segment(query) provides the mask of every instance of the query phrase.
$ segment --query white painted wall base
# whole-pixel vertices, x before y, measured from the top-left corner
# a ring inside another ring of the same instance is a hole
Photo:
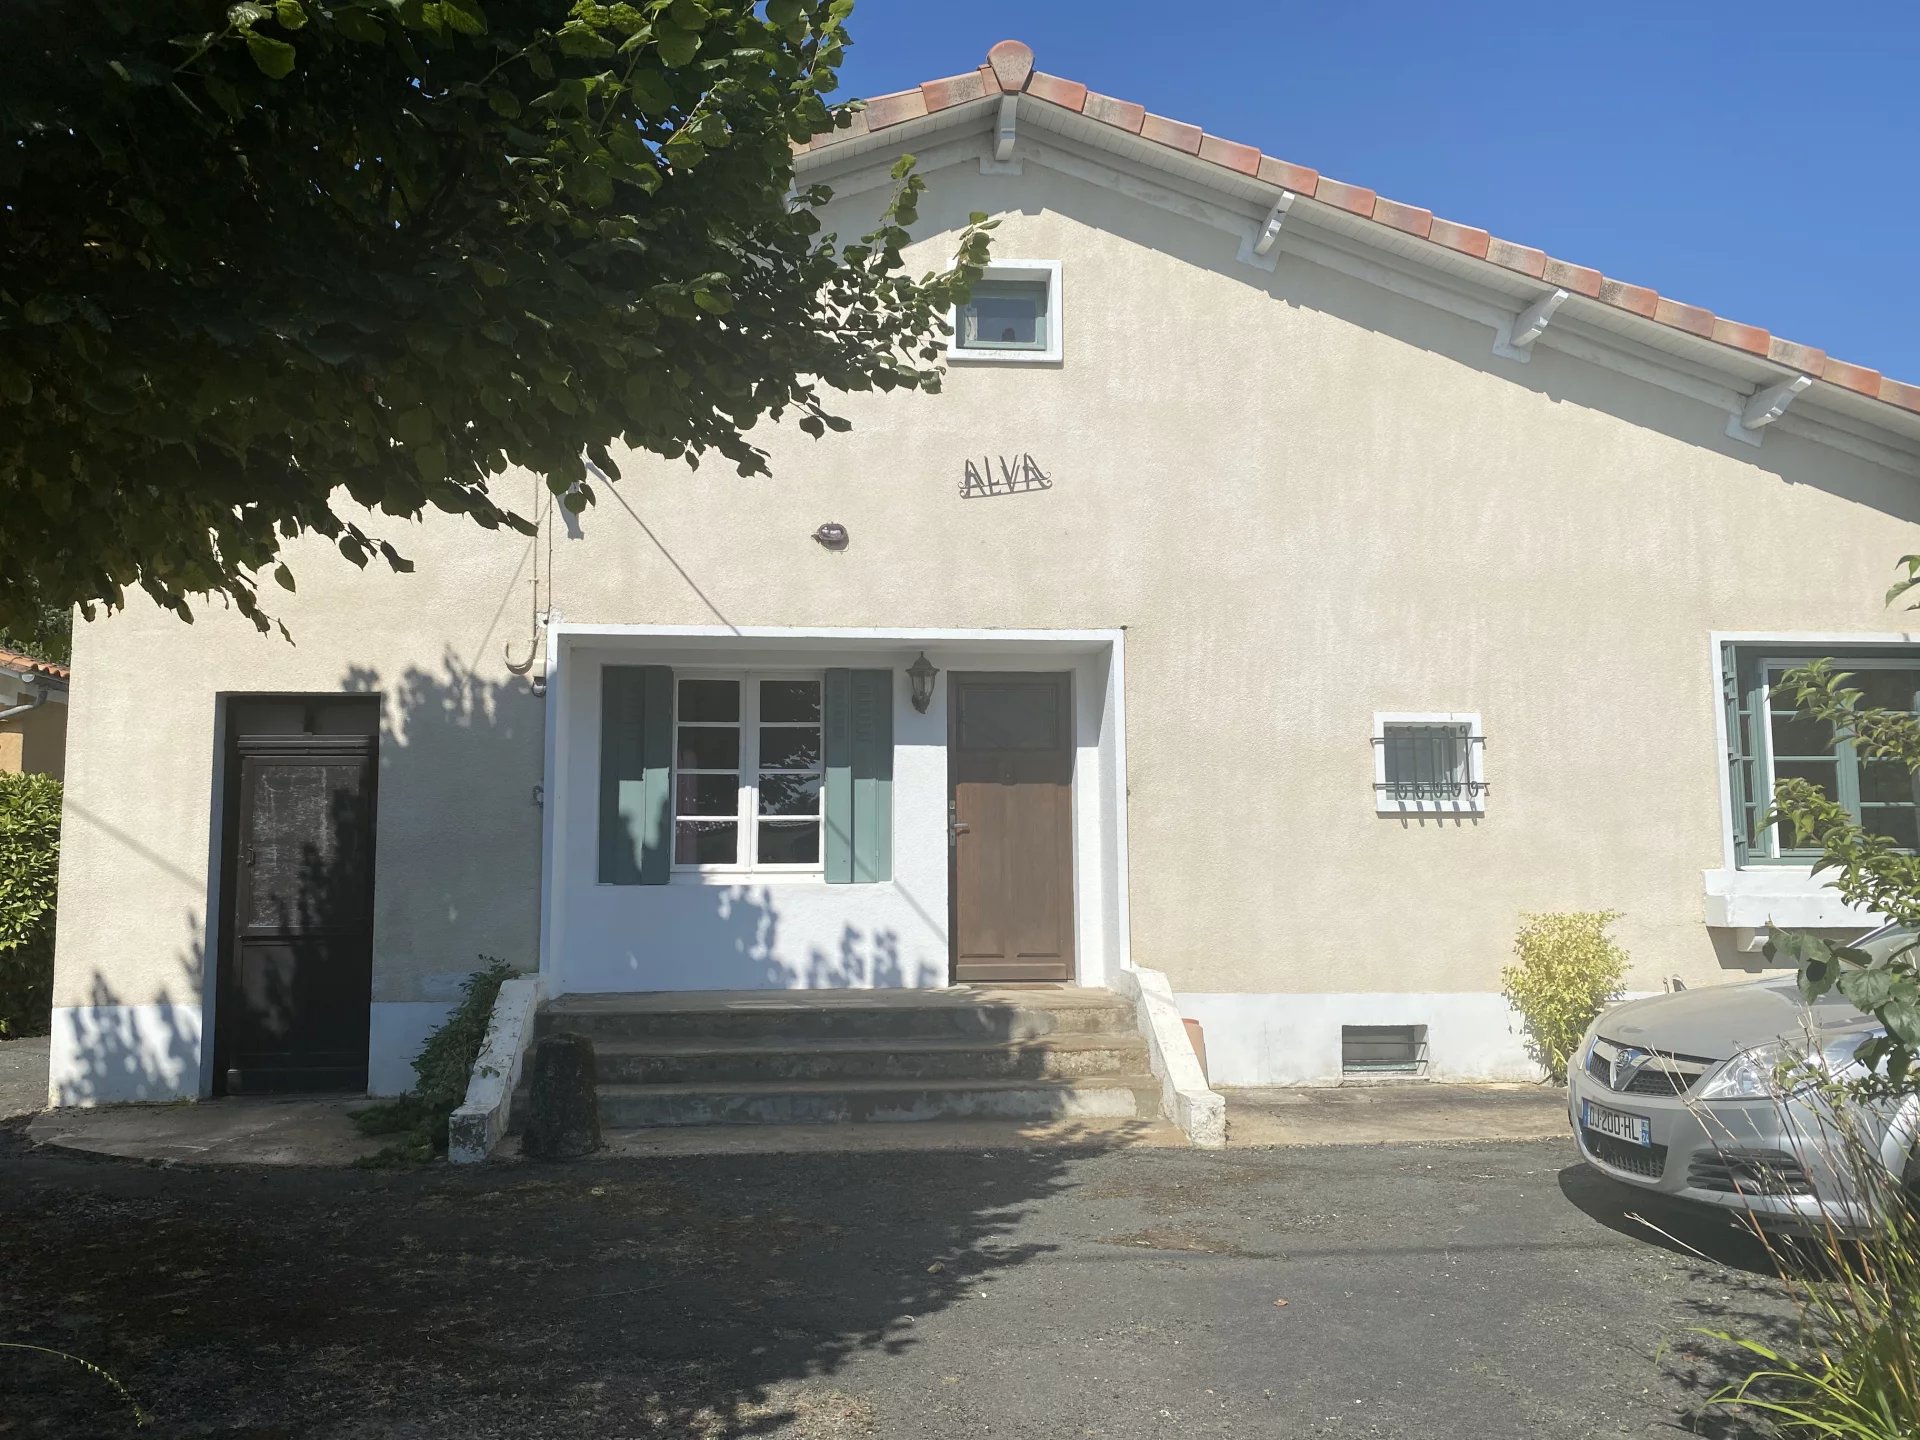
[[[201,1009],[198,1005],[164,1004],[56,1007],[51,1013],[48,1100],[50,1106],[80,1106],[139,1101],[171,1101],[201,1095]]]
[[[1199,1021],[1205,1032],[1209,1078],[1212,1084],[1234,1086],[1336,1084],[1341,1080],[1341,1026],[1426,1024],[1429,1079],[1461,1081],[1535,1081],[1543,1074],[1529,1054],[1520,1018],[1498,993],[1390,993],[1330,994],[1178,993],[1176,997],[1182,1016]]]
[[[1116,976],[1115,991],[1135,1001],[1138,1028],[1147,1042],[1152,1071],[1162,1084],[1161,1115],[1179,1127],[1197,1148],[1222,1149],[1226,1142],[1225,1099],[1211,1088],[1199,1064],[1166,976],[1157,970],[1128,968]]]
[[[371,1007],[368,1094],[375,1096],[394,1096],[412,1091],[418,1079],[411,1065],[429,1035],[442,1024],[455,1007],[455,1001],[424,1001],[420,1002],[376,1002]]]
[[[464,1101],[449,1119],[449,1160],[457,1165],[484,1162],[506,1133],[514,1094],[533,1033],[535,1015],[541,999],[541,981],[537,975],[524,975],[505,980],[498,992],[481,1050],[477,1055]]]

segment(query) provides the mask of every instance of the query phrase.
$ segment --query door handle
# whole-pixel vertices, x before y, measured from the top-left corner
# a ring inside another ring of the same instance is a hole
[[[955,837],[970,833],[970,825],[965,822],[954,822],[951,826],[951,832]]]

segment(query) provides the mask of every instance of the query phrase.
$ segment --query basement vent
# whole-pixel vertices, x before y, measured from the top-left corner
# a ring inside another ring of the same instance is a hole
[[[1365,1077],[1390,1076],[1418,1076],[1425,1074],[1427,1058],[1427,1029],[1426,1025],[1380,1026],[1342,1026],[1342,1071],[1344,1076]]]

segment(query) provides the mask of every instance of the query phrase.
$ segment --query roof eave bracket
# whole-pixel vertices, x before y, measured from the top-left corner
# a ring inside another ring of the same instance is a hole
[[[1002,97],[998,110],[992,137],[993,154],[981,158],[981,173],[986,174],[1018,175],[1022,173],[1021,162],[1015,158],[1015,147],[1017,136],[1017,94],[1007,94]]]
[[[1541,296],[1498,327],[1493,350],[1496,355],[1522,362],[1530,361],[1533,344],[1547,328],[1556,312],[1570,296],[1568,290],[1557,288]]]
[[[1240,261],[1271,272],[1276,268],[1278,257],[1276,247],[1289,212],[1298,198],[1295,192],[1283,189],[1265,217],[1250,234],[1243,237],[1237,257]]]
[[[1802,374],[1757,391],[1749,397],[1741,410],[1729,415],[1725,432],[1731,437],[1756,446],[1762,443],[1765,427],[1778,420],[1796,397],[1812,385],[1812,377]]]

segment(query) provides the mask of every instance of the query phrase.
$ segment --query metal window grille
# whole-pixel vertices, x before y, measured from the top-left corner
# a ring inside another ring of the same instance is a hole
[[[1427,1027],[1423,1025],[1380,1026],[1346,1025],[1342,1027],[1342,1070],[1344,1075],[1420,1075],[1425,1073],[1427,1061]]]
[[[1473,801],[1487,793],[1488,785],[1477,777],[1482,771],[1476,760],[1476,747],[1484,747],[1484,737],[1472,734],[1468,725],[1461,723],[1407,723],[1389,722],[1376,742],[1384,752],[1384,778],[1377,787],[1384,795],[1401,804]]]

